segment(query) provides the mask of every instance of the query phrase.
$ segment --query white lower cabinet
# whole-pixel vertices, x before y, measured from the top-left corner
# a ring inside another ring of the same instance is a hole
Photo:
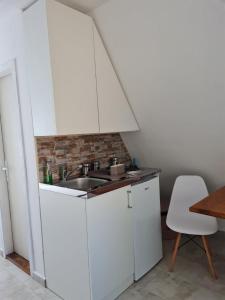
[[[134,240],[134,247],[135,269],[135,280],[137,280],[149,271],[152,267],[156,265],[163,256],[162,249],[161,224],[160,202],[159,181],[159,177],[156,177],[148,181],[132,186],[131,194],[133,206],[133,218]]]
[[[134,266],[133,241],[132,222],[132,209],[128,209],[128,197],[127,193],[130,189],[130,185],[113,191],[87,200],[87,219],[89,254],[92,300],[115,299],[119,294],[132,284],[133,280]]]
[[[89,266],[88,265],[88,253],[87,236],[86,217],[85,200],[81,198],[50,191],[40,189],[41,211],[45,267],[45,271],[47,287],[60,297],[66,300],[90,300]]]
[[[127,288],[152,268],[162,257],[162,249],[160,215],[159,184],[159,178],[156,177],[148,181],[132,186],[127,186],[89,199],[85,199],[61,193],[40,188],[41,211],[46,279],[47,287],[65,300],[112,300],[116,298]]]

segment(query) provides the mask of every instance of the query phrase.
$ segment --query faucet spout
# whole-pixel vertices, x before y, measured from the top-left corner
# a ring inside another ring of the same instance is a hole
[[[60,168],[62,168],[60,174],[61,174],[60,178],[61,176],[61,181],[67,181],[70,176],[76,171],[79,170],[81,171],[83,167],[83,165],[80,165],[77,167],[68,172],[67,168],[65,165]]]

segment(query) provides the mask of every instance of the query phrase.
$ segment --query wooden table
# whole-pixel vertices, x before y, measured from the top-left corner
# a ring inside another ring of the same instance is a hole
[[[191,206],[189,210],[192,212],[208,215],[216,217],[225,219],[225,186],[217,190],[213,193],[209,195],[209,196],[198,202],[192,206]]]

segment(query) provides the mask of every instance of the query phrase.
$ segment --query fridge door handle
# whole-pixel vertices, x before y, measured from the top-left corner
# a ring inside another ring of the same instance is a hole
[[[4,173],[5,172],[7,182],[8,180],[8,168],[6,160],[4,166],[1,167],[1,169]]]
[[[128,201],[128,206],[129,210],[131,208],[133,208],[131,199],[130,194],[131,196],[131,191],[129,190],[127,191]]]

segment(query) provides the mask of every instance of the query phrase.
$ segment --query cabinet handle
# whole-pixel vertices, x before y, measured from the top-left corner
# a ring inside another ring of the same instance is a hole
[[[128,207],[129,209],[134,207],[131,205],[131,201],[130,197],[131,191],[127,191],[128,201]]]
[[[148,186],[149,187],[145,187],[145,191],[149,190],[150,187]]]

